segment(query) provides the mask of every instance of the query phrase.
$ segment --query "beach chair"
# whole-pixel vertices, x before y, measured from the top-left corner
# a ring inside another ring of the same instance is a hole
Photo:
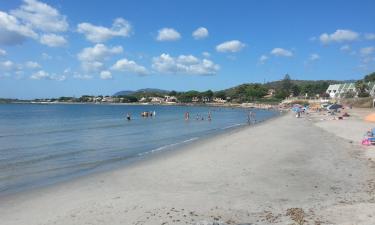
[[[370,133],[371,134],[366,133],[363,140],[362,139],[362,144],[365,145],[375,145],[375,128],[373,128]]]
[[[368,137],[368,140],[372,146],[373,145],[375,144],[375,128],[374,128],[370,131],[372,132],[372,136],[370,137]]]

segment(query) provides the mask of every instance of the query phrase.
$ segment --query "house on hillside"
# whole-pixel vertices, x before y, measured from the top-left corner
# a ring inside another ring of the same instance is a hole
[[[227,101],[221,98],[215,98],[217,97],[213,98],[213,102],[218,103],[226,103]]]
[[[148,99],[146,97],[142,97],[139,101],[140,102],[147,102]]]
[[[164,99],[165,102],[168,103],[176,103],[177,102],[177,98],[174,96],[165,96]]]
[[[266,95],[262,98],[270,98],[274,97],[275,93],[276,93],[275,89],[268,89],[267,95]]]
[[[163,102],[164,102],[164,98],[158,97],[151,97],[151,103],[159,103],[159,104]]]
[[[210,98],[208,97],[202,97],[202,102],[210,102]]]
[[[192,103],[193,101],[195,103],[200,101],[199,97],[193,97],[192,99]]]
[[[114,102],[114,99],[110,96],[107,96],[103,97],[104,98],[100,101],[102,102],[106,102],[110,103]]]

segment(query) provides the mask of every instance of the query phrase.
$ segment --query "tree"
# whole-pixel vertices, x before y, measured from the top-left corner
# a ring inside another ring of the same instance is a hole
[[[286,92],[290,93],[293,85],[290,77],[287,73],[284,77],[284,79],[282,81],[281,89]]]
[[[217,91],[219,92],[215,92],[214,95],[216,98],[226,99],[226,95],[225,91]]]
[[[299,86],[297,85],[293,85],[291,89],[291,91],[294,97],[295,96],[299,96],[301,92],[301,90]]]
[[[264,97],[266,94],[267,96],[267,88],[260,84],[251,84],[247,86],[245,90],[245,96],[246,100],[251,101]]]
[[[373,72],[369,74],[364,77],[364,81],[366,82],[370,82],[375,81],[375,72]]]
[[[368,97],[369,95],[368,91],[369,88],[366,82],[362,80],[355,82],[355,87],[357,91],[358,95],[358,97]]]
[[[176,96],[177,94],[177,92],[173,90],[171,92],[170,91],[168,95],[171,96]]]
[[[275,94],[275,98],[280,99],[284,99],[289,96],[289,93],[283,90],[277,90]]]
[[[214,94],[212,91],[213,90],[208,90],[206,91],[201,93],[202,98],[203,97],[206,97],[210,99],[211,100]]]
[[[354,98],[356,94],[354,91],[349,91],[344,94],[344,98]]]

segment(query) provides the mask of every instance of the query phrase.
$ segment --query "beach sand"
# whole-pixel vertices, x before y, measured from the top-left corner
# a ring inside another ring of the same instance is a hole
[[[77,179],[73,181],[1,198],[0,203],[0,225],[25,224],[30,225],[55,224],[60,225],[93,224],[267,224],[375,224],[375,165],[368,157],[367,152],[375,151],[375,147],[361,147],[357,138],[357,131],[360,139],[364,132],[361,127],[352,128],[355,117],[342,121],[320,121],[323,116],[315,115],[298,119],[289,113],[281,117],[261,124],[194,143],[178,150],[160,153],[122,168]],[[335,131],[329,130],[337,127]]]

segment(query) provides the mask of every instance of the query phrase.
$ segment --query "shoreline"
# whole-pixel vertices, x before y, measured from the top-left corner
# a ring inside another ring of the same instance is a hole
[[[375,224],[375,218],[371,215],[375,208],[375,176],[374,165],[362,157],[364,153],[362,148],[316,126],[315,122],[307,118],[296,119],[291,112],[257,125],[256,130],[247,127],[189,145],[182,151],[163,152],[128,167],[95,175],[30,193],[0,200],[0,216],[4,225],[29,224],[55,224],[59,225],[88,224],[145,224],[221,224],[236,224],[247,223],[263,225],[268,224],[290,224],[297,221],[291,214],[300,216],[309,224]]]
[[[94,176],[106,173],[113,171],[124,169],[130,166],[135,166],[139,163],[143,163],[143,161],[152,161],[153,158],[163,157],[176,152],[187,150],[214,140],[235,133],[240,132],[245,129],[255,128],[264,124],[265,123],[269,123],[272,121],[277,119],[282,116],[285,116],[285,113],[281,115],[276,115],[268,119],[249,125],[246,123],[240,124],[227,128],[223,128],[222,130],[207,134],[203,137],[188,139],[183,141],[170,144],[154,149],[144,153],[139,154],[124,161],[118,162],[114,165],[104,165],[100,168],[97,168],[92,171],[88,172],[83,172],[79,174],[70,175],[59,179],[54,181],[47,181],[41,184],[37,184],[30,187],[23,188],[19,188],[15,191],[5,191],[4,193],[0,193],[0,200],[13,197],[19,194],[26,194],[40,191],[56,186],[60,185],[64,185],[66,183],[75,182],[76,180],[83,179]]]
[[[249,108],[260,109],[271,110],[275,108],[278,104],[256,103],[168,103],[161,104],[159,103],[138,103],[140,102],[134,103],[113,103],[105,102],[101,103],[85,102],[11,102],[9,103],[1,103],[4,104],[25,104],[48,105],[117,105],[122,106],[126,105],[135,106],[179,106],[210,107],[214,107],[237,108]]]

